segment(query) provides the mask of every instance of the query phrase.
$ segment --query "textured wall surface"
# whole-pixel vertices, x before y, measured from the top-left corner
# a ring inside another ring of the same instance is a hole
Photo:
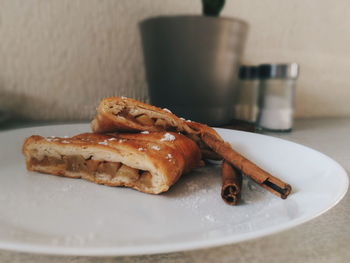
[[[91,117],[100,98],[112,95],[122,95],[147,100],[147,91],[137,22],[151,16],[173,14],[198,14],[201,10],[200,0],[102,0],[56,0],[52,1],[38,0],[0,0],[0,109],[5,108],[25,117],[40,119],[85,119]],[[300,63],[302,70],[297,89],[297,117],[350,115],[350,83],[349,79],[350,61],[350,17],[348,13],[350,2],[346,0],[331,1],[305,0],[286,1],[272,0],[232,1],[228,0],[222,15],[242,18],[251,25],[245,53],[245,62],[254,64],[266,62],[289,62],[294,61]]]

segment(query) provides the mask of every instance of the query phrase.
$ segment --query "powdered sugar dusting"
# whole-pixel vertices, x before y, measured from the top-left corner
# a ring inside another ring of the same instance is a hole
[[[108,141],[114,141],[118,139],[115,138],[109,138]]]
[[[71,190],[73,186],[70,184],[65,186],[60,190],[63,192],[67,192]]]
[[[125,139],[119,139],[118,142],[121,143],[125,142],[127,140]]]
[[[242,201],[236,206],[228,206],[222,199],[220,193],[222,184],[220,175],[221,165],[209,165],[195,170],[187,177],[183,177],[173,189],[175,190],[171,196],[176,198],[177,204],[187,211],[191,211],[191,216],[197,220],[199,227],[209,228],[216,227],[225,227],[234,233],[245,233],[251,231],[251,229],[261,227],[260,223],[255,225],[250,223],[250,219],[259,217],[271,220],[277,218],[272,216],[276,214],[280,214],[283,209],[283,204],[276,212],[276,204],[279,200],[264,190],[261,195],[256,190],[250,191],[255,188],[246,186],[252,183],[256,186],[256,184],[245,178],[243,179]],[[273,225],[273,223],[268,224]]]
[[[169,109],[165,108],[163,108],[163,110],[169,113],[172,113]]]
[[[211,222],[215,222],[216,220],[212,215],[208,214],[209,215],[204,216],[205,219]]]
[[[173,158],[172,154],[168,153],[166,156],[166,160],[167,158],[170,163],[173,159]]]
[[[93,232],[89,232],[83,235],[73,234],[75,235],[66,235],[54,238],[51,240],[51,244],[54,245],[59,245],[72,246],[77,245],[81,246],[91,244],[96,239],[97,235],[97,234]]]
[[[151,149],[159,151],[161,149],[160,146],[156,145],[152,145],[151,148]]]
[[[105,140],[106,141],[98,142],[98,144],[103,145],[108,145],[108,142]]]
[[[141,134],[149,134],[149,131],[142,131]]]
[[[137,149],[139,150],[137,151],[145,151],[145,149],[141,147]]]
[[[159,140],[162,141],[174,141],[175,140],[175,136],[169,133],[165,133],[164,136]]]
[[[50,136],[44,139],[49,142],[57,141],[60,139],[54,136]]]
[[[70,142],[66,140],[62,140],[61,143],[65,143],[66,144],[70,143]]]
[[[203,223],[207,223],[209,221],[204,217],[212,214],[213,208],[208,206],[208,203],[214,202],[215,206],[222,205],[222,200],[220,194],[220,186],[221,182],[219,174],[220,174],[220,170],[219,166],[206,166],[192,172],[190,177],[185,177],[180,181],[181,185],[181,191],[183,194],[178,196],[178,199],[182,206],[186,208],[186,209],[190,209],[197,213]]]

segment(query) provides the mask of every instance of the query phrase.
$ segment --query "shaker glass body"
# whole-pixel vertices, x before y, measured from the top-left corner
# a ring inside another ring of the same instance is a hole
[[[234,119],[245,121],[250,123],[254,123],[257,121],[258,113],[259,88],[259,79],[241,79],[239,82],[239,86],[238,90],[237,99],[234,109]]]
[[[259,100],[260,110],[258,120],[258,126],[263,129],[267,130],[280,131],[290,131],[293,125],[294,101],[296,79],[264,79],[260,81],[261,95]]]

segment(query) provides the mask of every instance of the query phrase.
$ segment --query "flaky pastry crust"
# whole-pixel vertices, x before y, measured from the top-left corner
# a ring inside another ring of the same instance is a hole
[[[28,170],[70,177],[86,179],[93,182],[113,186],[123,186],[130,187],[143,192],[157,194],[168,190],[180,177],[184,173],[200,165],[201,154],[199,149],[195,143],[181,134],[169,132],[156,132],[154,133],[114,134],[102,134],[86,133],[68,138],[51,137],[45,138],[41,136],[33,135],[25,140],[22,150],[25,156]]]
[[[148,131],[152,132],[157,131],[165,131],[163,130],[182,132],[192,132],[183,120],[179,118],[168,110],[159,108],[130,98],[122,97],[109,97],[111,98],[106,98],[101,101],[97,109],[97,114],[91,123],[92,132],[102,133],[111,132],[125,132]]]

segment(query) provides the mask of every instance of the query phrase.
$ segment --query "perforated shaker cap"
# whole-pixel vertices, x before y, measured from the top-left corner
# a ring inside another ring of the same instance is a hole
[[[259,78],[264,79],[272,78],[285,79],[297,79],[299,74],[299,65],[296,63],[286,63],[284,64],[263,64],[259,65],[258,69],[259,73]]]
[[[258,78],[258,66],[254,66],[242,65],[239,70],[239,78],[242,79],[254,79]]]

